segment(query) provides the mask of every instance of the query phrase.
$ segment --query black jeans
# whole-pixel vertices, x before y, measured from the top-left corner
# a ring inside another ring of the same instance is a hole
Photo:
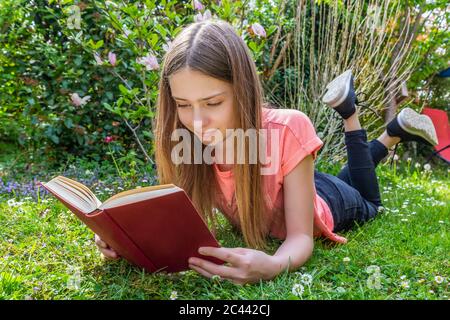
[[[339,174],[335,176],[329,174],[316,171],[314,175],[316,190],[319,196],[323,198],[330,208],[334,219],[334,228],[333,232],[344,231],[348,230],[356,224],[360,225],[376,216],[382,204],[379,189],[375,168],[382,159],[388,154],[388,150],[382,143],[377,140],[373,140],[368,143],[365,129],[361,129],[353,131],[344,132],[348,161]]]

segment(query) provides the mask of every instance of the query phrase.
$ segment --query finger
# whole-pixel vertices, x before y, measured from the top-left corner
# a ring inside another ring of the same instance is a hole
[[[119,259],[119,255],[113,250],[111,249],[107,249],[104,248],[100,249],[100,250],[102,254],[103,254],[105,258],[110,259],[116,260]]]
[[[95,244],[100,247],[102,248],[106,248],[108,247],[106,243],[100,239],[96,234],[95,237]]]
[[[222,248],[210,247],[203,247],[199,248],[199,253],[206,256],[212,256],[220,259],[226,262],[228,262],[234,265],[239,265],[239,264],[241,260],[241,255],[229,248],[225,248],[221,247]]]
[[[208,278],[212,278],[213,274],[212,274],[197,266],[190,264],[189,263],[189,267],[195,271]]]
[[[232,251],[238,254],[243,255],[247,254],[249,249],[245,248],[238,247],[234,248],[228,248]]]
[[[222,265],[218,265],[209,261],[202,259],[194,257],[189,259],[189,264],[192,265],[196,266],[201,268],[207,272],[214,275],[218,275],[222,277],[223,278],[233,278],[233,276],[236,271],[237,270],[233,268],[228,266]]]

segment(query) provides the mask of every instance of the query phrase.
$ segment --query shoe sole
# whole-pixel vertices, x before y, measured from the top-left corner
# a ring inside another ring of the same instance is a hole
[[[334,108],[340,105],[346,98],[349,92],[350,86],[350,82],[352,75],[351,69],[349,69],[330,82],[326,87],[328,90],[324,96],[323,95],[322,102],[327,103],[330,107]]]
[[[432,120],[428,116],[420,114],[410,108],[405,108],[397,115],[398,123],[402,129],[411,134],[421,137],[434,146],[438,144],[437,135]]]

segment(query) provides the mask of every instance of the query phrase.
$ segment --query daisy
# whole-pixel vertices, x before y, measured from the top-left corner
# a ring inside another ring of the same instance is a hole
[[[295,283],[291,290],[293,295],[295,295],[299,297],[301,297],[304,291],[304,288],[302,284],[298,283],[296,285]]]
[[[176,300],[178,296],[177,291],[172,291],[170,297],[171,300]]]
[[[402,281],[400,285],[401,287],[405,289],[409,288],[409,282],[407,281]]]
[[[300,277],[300,281],[304,284],[308,286],[310,286],[312,283],[313,277],[309,274],[302,274]]]

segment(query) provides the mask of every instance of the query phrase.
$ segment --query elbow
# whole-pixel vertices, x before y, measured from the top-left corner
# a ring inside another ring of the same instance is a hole
[[[297,247],[302,249],[299,251],[299,255],[297,255],[291,266],[291,270],[295,270],[297,269],[306,263],[311,257],[313,253],[314,247],[314,241],[312,236],[305,235],[301,235],[298,241],[299,246]]]

